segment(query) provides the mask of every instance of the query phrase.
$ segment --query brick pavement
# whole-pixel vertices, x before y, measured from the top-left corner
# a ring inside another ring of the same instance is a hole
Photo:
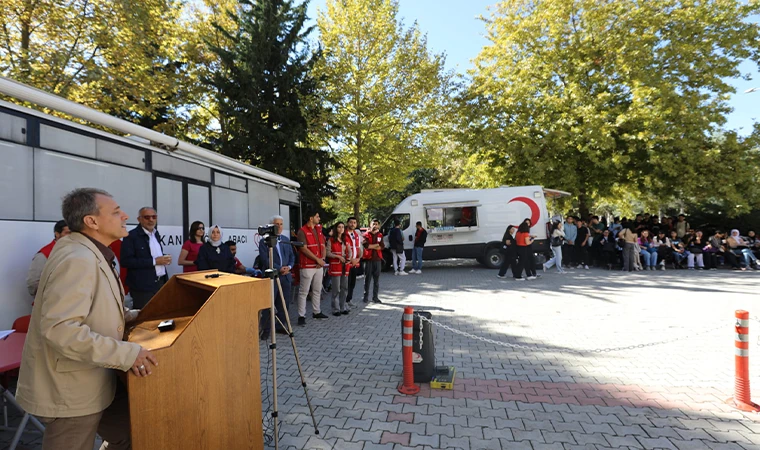
[[[760,273],[667,271],[627,274],[597,270],[575,271],[564,276],[549,273],[537,281],[520,283],[495,279],[495,273],[462,260],[427,264],[422,275],[398,277],[384,273],[381,280],[383,305],[362,305],[347,316],[319,321],[308,318],[307,326],[296,328],[296,338],[320,432],[315,436],[290,346],[281,340],[278,346],[278,378],[282,449],[536,449],[629,448],[720,449],[760,448],[760,423],[755,415],[734,411],[722,402],[731,395],[733,380],[733,310],[743,308],[760,315],[756,294]],[[424,384],[419,396],[401,396],[396,389],[401,379],[400,334],[401,307],[409,305],[432,312],[435,320],[473,334],[501,342],[539,346],[540,350],[511,349],[461,336],[436,328],[435,340],[437,364],[455,365],[458,373],[454,391],[431,390]],[[669,340],[723,324],[725,328],[667,344],[609,353],[569,352]],[[751,325],[753,355],[760,324]],[[753,359],[751,372],[760,383],[758,358]],[[267,369],[268,351],[262,343],[262,371]],[[10,438],[0,434],[0,448]],[[323,311],[329,312],[328,301],[323,300]]]

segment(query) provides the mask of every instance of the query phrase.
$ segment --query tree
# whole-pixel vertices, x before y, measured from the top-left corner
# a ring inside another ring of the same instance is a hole
[[[424,159],[431,149],[426,146],[427,137],[433,130],[436,118],[441,114],[450,76],[443,71],[444,55],[434,55],[428,52],[426,38],[416,25],[406,29],[398,19],[398,2],[394,0],[327,0],[326,10],[319,12],[317,19],[324,55],[317,68],[327,106],[334,115],[334,131],[329,141],[339,164],[334,178],[337,186],[338,204],[351,208],[358,218],[365,205],[386,199],[386,192],[402,189],[411,170],[430,164]]]
[[[462,98],[461,140],[478,160],[487,162],[481,169],[497,183],[542,184],[576,193],[582,215],[597,200],[633,191],[662,200],[698,196],[729,173],[731,167],[715,156],[716,143],[710,140],[726,121],[728,95],[734,91],[725,79],[741,76],[737,66],[747,58],[760,62],[760,35],[757,24],[746,20],[760,10],[760,3],[735,0],[652,0],[644,2],[632,0],[517,0],[499,3],[487,23],[489,44],[477,58],[470,88]],[[732,152],[747,153],[751,148],[736,140]]]
[[[321,54],[311,48],[306,40],[313,27],[306,27],[306,3],[295,5],[291,0],[240,0],[237,10],[228,12],[235,27],[231,29],[216,22],[215,26],[229,46],[221,46],[209,41],[210,48],[219,58],[219,68],[207,82],[217,93],[219,115],[224,118],[218,148],[222,153],[295,180],[301,184],[304,203],[316,207],[322,204],[322,198],[332,194],[333,189],[329,182],[328,173],[333,164],[329,152],[310,146],[309,133],[309,116],[320,113],[306,107],[317,103],[312,99],[316,94],[316,84],[311,70]]]
[[[100,0],[4,0],[0,22],[0,73],[24,83],[150,127],[162,129],[173,128],[174,108],[183,103],[181,91],[183,72],[179,61],[181,28],[174,26],[181,12],[179,0],[143,0],[139,2],[127,2]]]

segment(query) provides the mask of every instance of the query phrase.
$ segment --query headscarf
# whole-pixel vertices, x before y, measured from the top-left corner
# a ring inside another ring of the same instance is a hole
[[[211,245],[215,247],[219,247],[222,244],[223,240],[223,230],[217,225],[212,225],[208,230],[208,241]],[[220,235],[220,237],[218,241],[213,241],[211,237],[214,228],[218,228]]]
[[[731,232],[731,237],[738,238],[736,237],[740,237],[740,233],[738,229],[732,229]]]

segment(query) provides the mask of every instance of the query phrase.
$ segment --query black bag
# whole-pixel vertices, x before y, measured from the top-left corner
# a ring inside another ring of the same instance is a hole
[[[552,247],[558,247],[563,245],[564,239],[560,236],[552,236],[550,242]]]

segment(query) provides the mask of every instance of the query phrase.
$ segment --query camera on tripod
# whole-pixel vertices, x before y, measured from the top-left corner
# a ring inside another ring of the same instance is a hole
[[[261,238],[275,235],[276,237],[277,233],[276,226],[272,224],[266,224],[268,225],[263,225],[258,227],[258,233]]]

